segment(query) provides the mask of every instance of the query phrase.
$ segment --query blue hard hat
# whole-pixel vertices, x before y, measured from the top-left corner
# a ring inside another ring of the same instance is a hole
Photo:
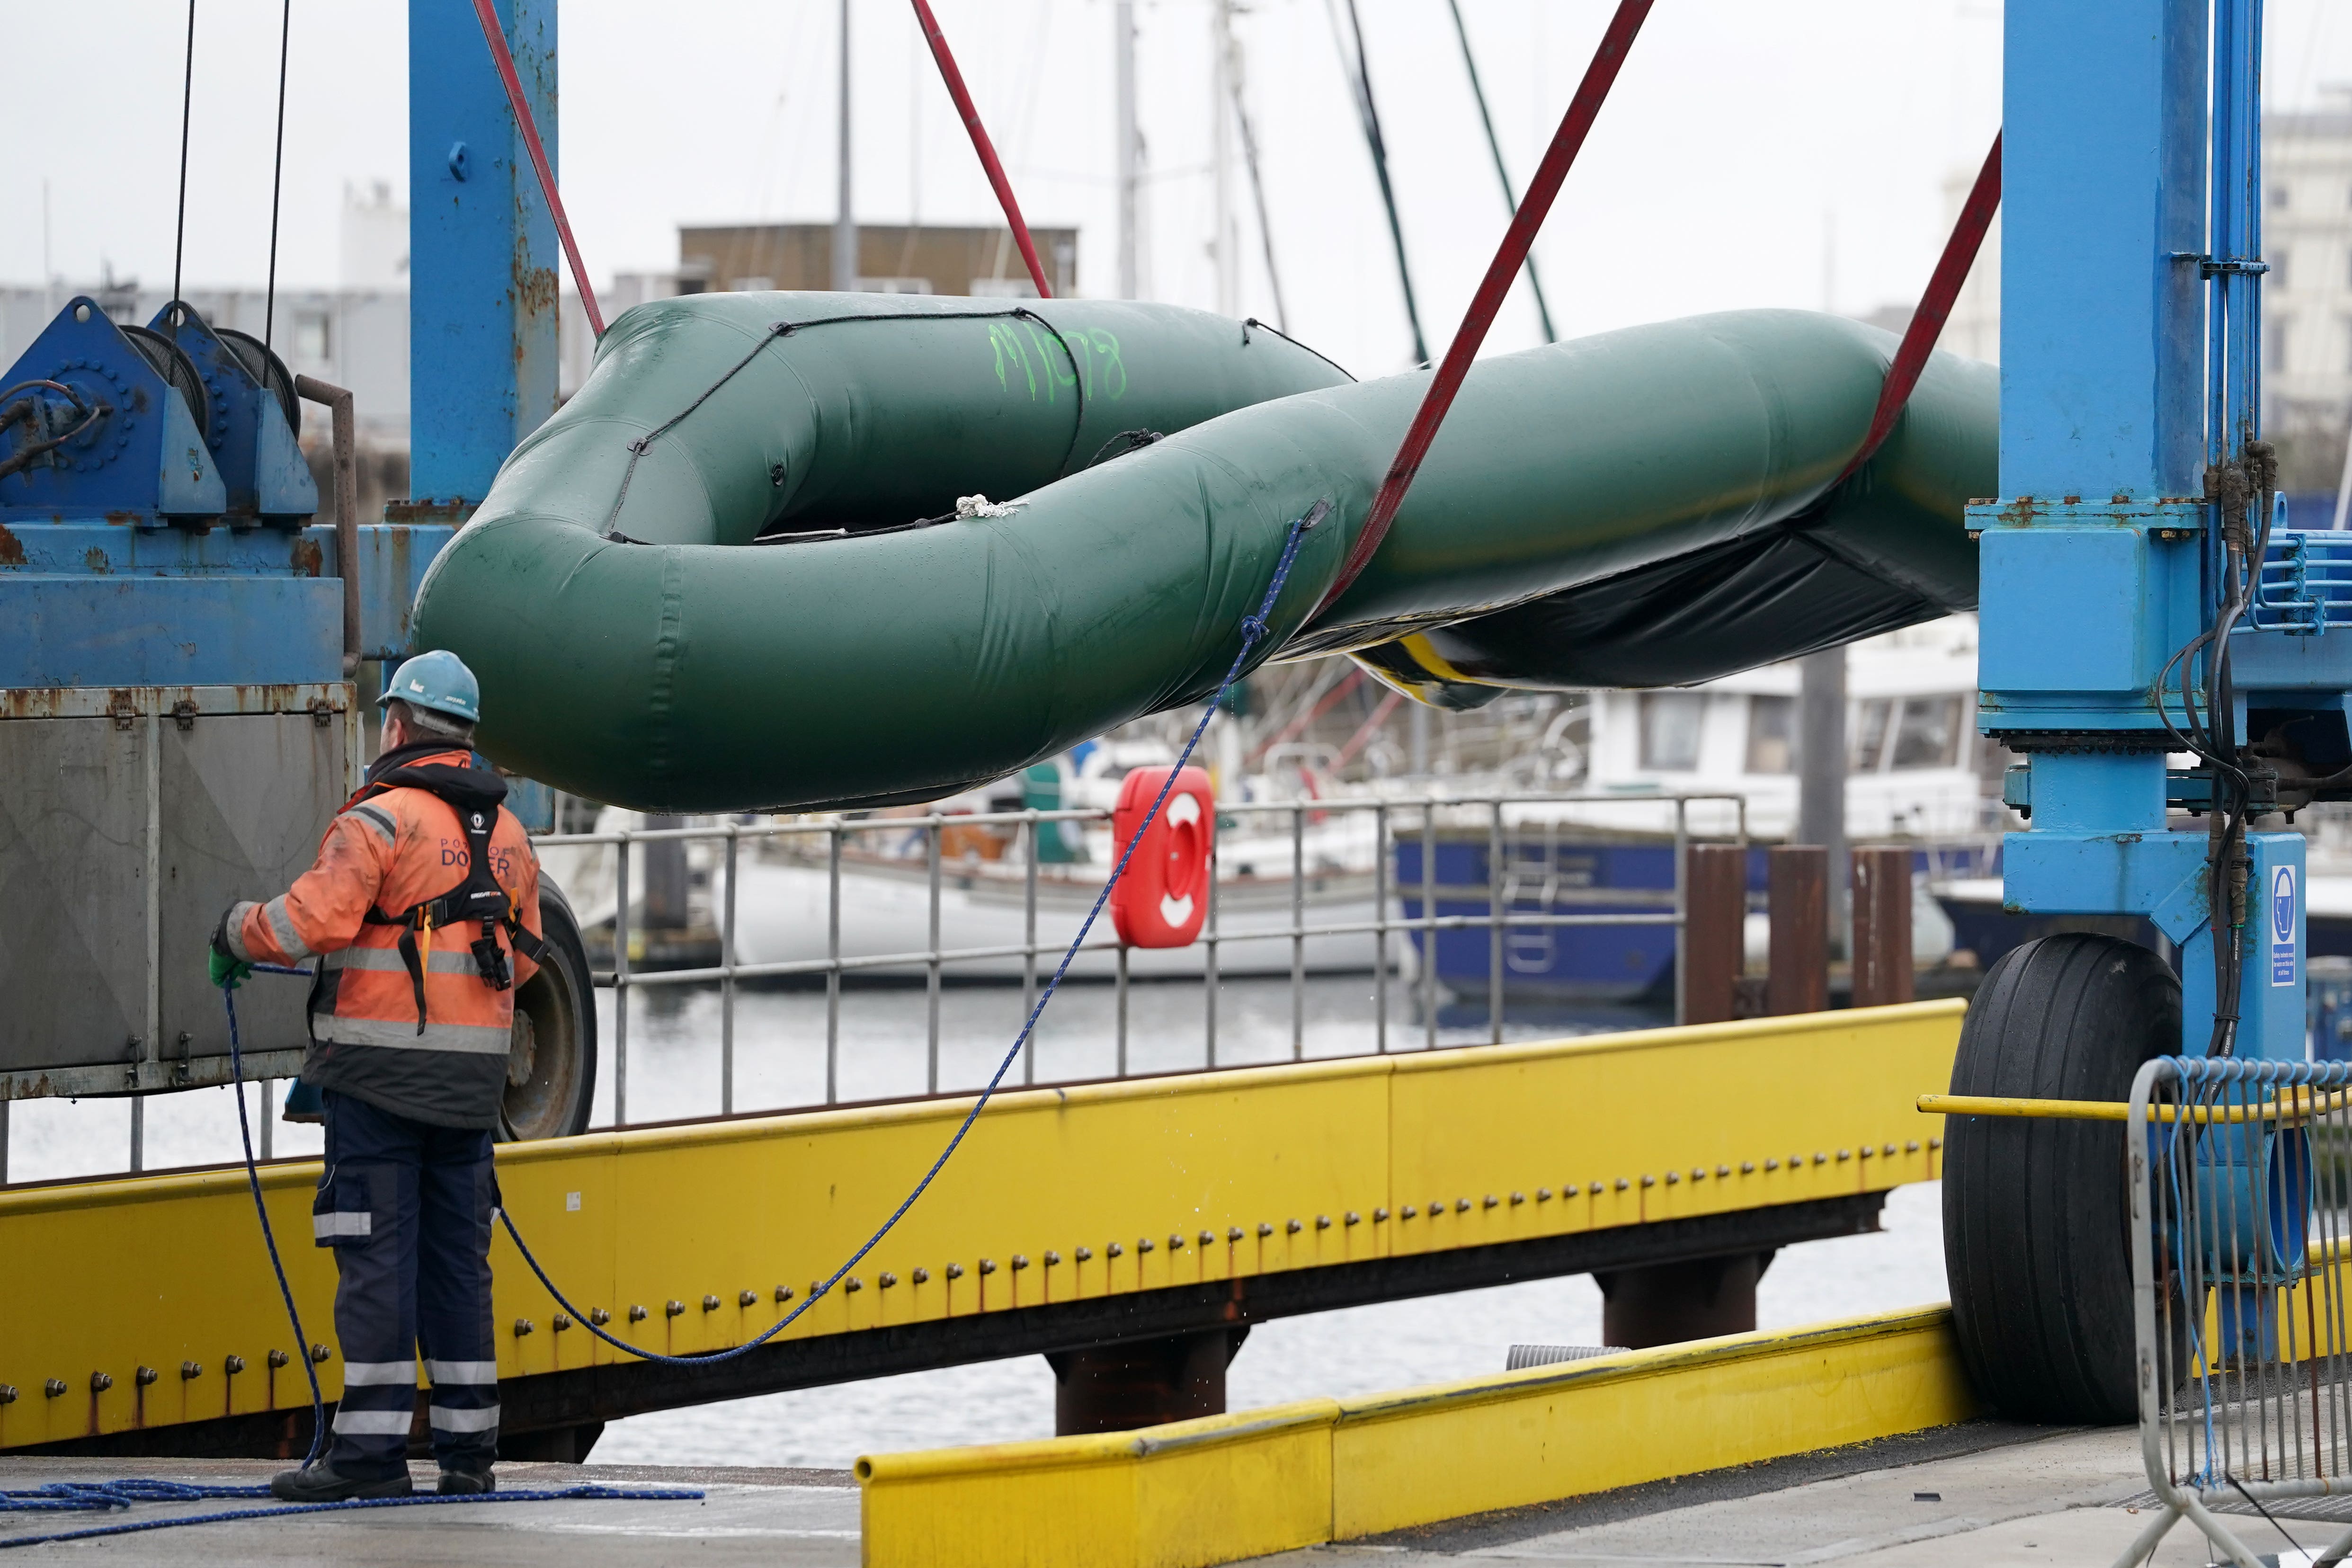
[[[399,667],[378,700],[379,706],[396,699],[413,707],[431,710],[471,723],[479,721],[479,690],[475,676],[456,654],[444,650],[434,650],[414,657]]]

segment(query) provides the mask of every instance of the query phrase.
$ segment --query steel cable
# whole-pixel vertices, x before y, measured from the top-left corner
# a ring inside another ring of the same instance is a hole
[[[194,31],[196,11],[196,0],[188,0],[183,104],[183,130],[179,165],[178,190],[175,223],[173,282],[171,298],[175,301],[181,299],[184,233],[185,205],[192,113]]]
[[[283,159],[283,139],[287,90],[291,0],[283,0],[281,15],[280,61],[273,159],[273,174],[268,272],[265,293],[265,330],[262,342],[266,351],[273,350],[275,284],[278,253]]]

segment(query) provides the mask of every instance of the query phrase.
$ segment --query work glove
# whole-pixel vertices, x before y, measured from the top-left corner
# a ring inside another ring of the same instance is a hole
[[[226,931],[228,911],[225,911],[212,936],[208,954],[208,978],[213,986],[232,990],[252,973],[252,965],[236,957],[228,944]]]

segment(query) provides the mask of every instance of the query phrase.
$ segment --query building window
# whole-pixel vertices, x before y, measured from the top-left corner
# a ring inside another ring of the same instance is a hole
[[[2274,209],[2284,210],[2290,206],[2290,189],[2285,184],[2273,185],[2271,192],[2270,205]]]
[[[1958,763],[1962,711],[1961,699],[1957,694],[1906,699],[1903,703],[1894,739],[1891,766],[1895,769],[1920,769],[1951,767]]]
[[[1885,752],[1892,706],[1888,699],[1874,699],[1854,704],[1851,734],[1851,772],[1865,773],[1879,772]]]
[[[1697,692],[1643,692],[1639,699],[1640,765],[1649,771],[1694,772],[1698,765],[1705,695]]]
[[[2264,370],[2271,374],[2284,374],[2290,369],[2288,348],[2293,323],[2291,319],[2282,319],[2273,322],[2270,329],[2270,340]]]
[[[329,315],[323,311],[308,310],[297,312],[294,320],[292,340],[293,357],[299,362],[323,364],[331,360],[331,338]]]
[[[2290,286],[2288,281],[2290,251],[2286,246],[2281,244],[2273,255],[2267,258],[2268,274],[2266,281],[2273,287],[2284,289]]]
[[[1794,771],[1794,699],[1785,696],[1757,695],[1749,697],[1746,769],[1750,773],[1785,774]]]

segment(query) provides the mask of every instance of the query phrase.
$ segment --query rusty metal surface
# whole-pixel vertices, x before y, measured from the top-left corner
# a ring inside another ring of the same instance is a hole
[[[1822,1011],[1828,1006],[1828,851],[1818,846],[1787,846],[1772,847],[1768,854],[1769,955],[1765,1011],[1773,1016]]]
[[[1874,846],[1853,850],[1853,898],[1852,1005],[1857,1006],[1888,1005],[1915,1000],[1916,976],[1912,948],[1912,855],[1908,847]]]
[[[226,1022],[205,974],[205,948],[222,910],[236,899],[274,896],[309,864],[326,820],[346,792],[352,739],[351,688],[336,685],[20,689],[0,693],[0,985],[11,1001],[0,1013],[0,1099],[192,1087],[226,1079]],[[257,987],[245,1008],[245,1046],[256,1053],[292,1053],[307,1042],[300,986]]]
[[[1744,926],[1746,911],[1747,850],[1742,846],[1693,846],[1686,875],[1686,910],[1684,935],[1684,1022],[1692,1024],[1727,1022],[1737,1016],[1737,982],[1744,967]]]

